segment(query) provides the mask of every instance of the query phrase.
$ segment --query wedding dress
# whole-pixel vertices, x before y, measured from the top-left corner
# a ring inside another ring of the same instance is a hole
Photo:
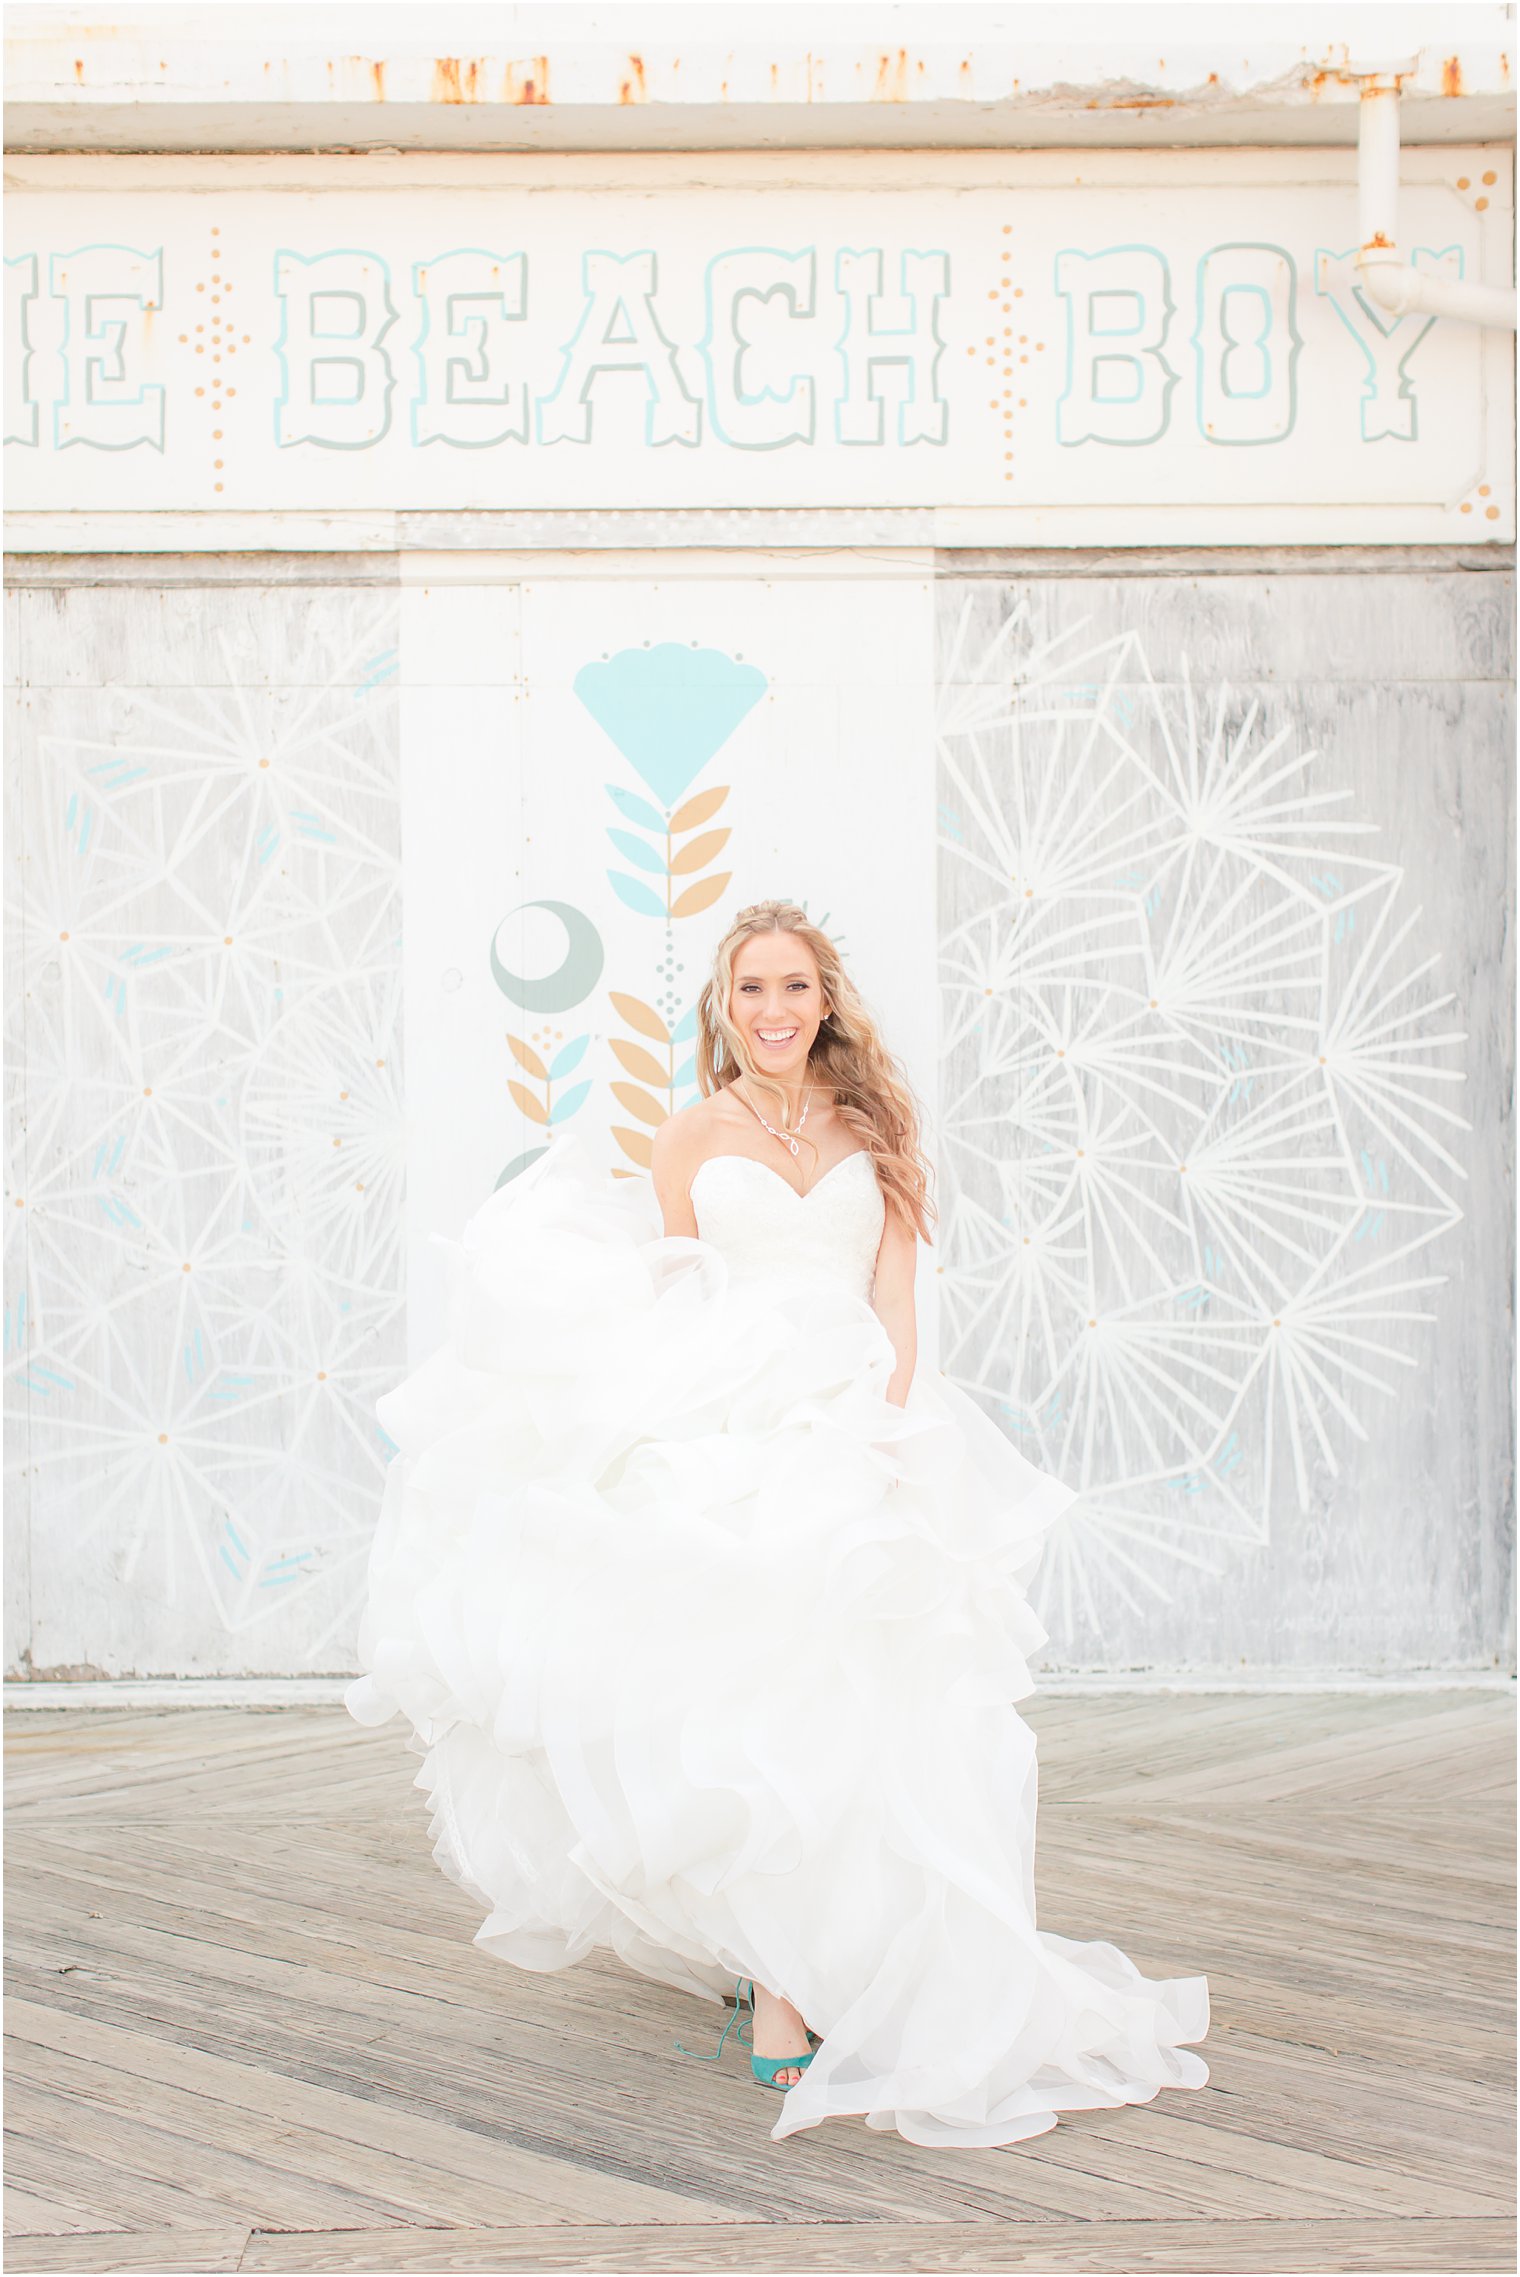
[[[846,1155],[800,1196],[777,1169],[732,1153],[704,1160],[690,1185],[699,1237],[664,1237],[652,1187],[604,1174],[568,1132],[478,1211],[452,1252],[451,1330],[445,1345],[378,1404],[393,1442],[347,1709],[362,1724],[407,1717],[437,1863],[486,1913],[475,1942],[525,1969],[555,1970],[605,1948],[644,1976],[718,2002],[740,1974],[786,1996],[822,2038],[811,2065],[780,2100],[774,2138],[847,2114],[921,2144],[998,2145],[1046,2131],[1059,2111],[1116,2106],[1206,2082],[1207,1979],[1147,1980],[1116,1946],[1035,1928],[1036,1742],[1014,1703],[1033,1689],[1028,1660],[1047,1638],[1025,1595],[1047,1535],[1075,1494],[1029,1462],[960,1388],[921,1366],[902,1407],[886,1399],[894,1348],[869,1299],[885,1204],[867,1153]]]

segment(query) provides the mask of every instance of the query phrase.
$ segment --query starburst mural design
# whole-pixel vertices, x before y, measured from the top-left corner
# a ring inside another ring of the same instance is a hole
[[[1158,679],[1137,632],[1096,637],[1081,619],[1054,627],[1029,596],[984,583],[944,595],[940,714],[944,1365],[1033,1459],[1082,1489],[1038,1579],[1041,1616],[1063,1638],[1101,1631],[1101,1600],[1134,1610],[1170,1596],[1181,1567],[1216,1574],[1267,1541],[1274,1508],[1308,1504],[1317,1476],[1335,1478],[1418,1367],[1445,1238],[1462,1215],[1461,1035],[1397,865],[1377,858],[1376,825],[1344,812],[1350,793],[1300,737],[1288,703],[1195,684],[1186,659]]]
[[[399,844],[394,696],[395,596],[274,587],[27,595],[8,842],[10,1141],[7,1200],[7,1452],[17,1501],[45,1543],[32,1610],[35,1667],[111,1660],[104,1674],[341,1667],[387,1453],[372,1407],[403,1361]],[[77,660],[96,646],[113,665],[92,685]]]

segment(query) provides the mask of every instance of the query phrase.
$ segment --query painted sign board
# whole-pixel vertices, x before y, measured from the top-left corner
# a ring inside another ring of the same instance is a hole
[[[8,211],[6,453],[12,508],[33,512],[213,513],[363,509],[965,508],[994,540],[1035,512],[1050,543],[1069,510],[1083,538],[1126,537],[1183,513],[1242,539],[1509,537],[1512,392],[1507,342],[1459,321],[1377,311],[1358,282],[1355,153],[1317,150],[842,155],[789,161],[784,174],[747,157],[533,163],[510,159],[194,160],[26,160]],[[1400,227],[1409,260],[1436,274],[1495,282],[1509,275],[1513,191],[1507,154],[1484,148],[1406,151]]]

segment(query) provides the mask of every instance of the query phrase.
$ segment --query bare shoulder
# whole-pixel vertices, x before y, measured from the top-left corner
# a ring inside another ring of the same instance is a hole
[[[721,1093],[696,1099],[666,1119],[655,1131],[651,1151],[651,1176],[667,1234],[695,1234],[698,1228],[689,1189],[699,1166],[709,1155],[722,1150],[721,1132],[727,1127],[727,1112],[733,1104]]]
[[[721,1143],[721,1135],[730,1125],[732,1104],[722,1092],[693,1100],[666,1119],[655,1132],[652,1144],[652,1165],[657,1181],[685,1182],[709,1153]]]

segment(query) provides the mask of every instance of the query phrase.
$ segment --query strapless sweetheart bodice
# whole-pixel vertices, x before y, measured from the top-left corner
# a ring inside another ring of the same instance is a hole
[[[780,1172],[749,1156],[722,1154],[707,1158],[693,1175],[689,1190],[700,1237],[722,1252],[732,1277],[750,1279],[776,1275],[820,1275],[869,1301],[885,1218],[885,1202],[867,1151],[857,1149],[826,1170],[801,1196]]]

